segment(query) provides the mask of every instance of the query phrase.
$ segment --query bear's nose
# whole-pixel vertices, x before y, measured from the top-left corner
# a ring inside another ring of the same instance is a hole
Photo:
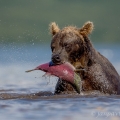
[[[60,61],[60,57],[57,53],[56,55],[53,55],[52,58],[53,63],[56,63],[54,64],[60,63],[61,59]]]

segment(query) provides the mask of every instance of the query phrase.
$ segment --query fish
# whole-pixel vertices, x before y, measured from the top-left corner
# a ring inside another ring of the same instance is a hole
[[[34,71],[36,70],[40,70],[46,72],[46,74],[53,75],[58,77],[62,79],[63,80],[67,81],[73,84],[74,87],[77,92],[78,93],[80,94],[82,86],[82,82],[80,76],[75,72],[80,70],[78,69],[76,70],[74,66],[67,62],[66,62],[62,64],[54,65],[54,63],[52,62],[49,62],[42,64],[33,69],[25,71],[28,72]]]

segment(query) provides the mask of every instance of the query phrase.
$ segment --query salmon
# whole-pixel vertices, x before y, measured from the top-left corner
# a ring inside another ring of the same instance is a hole
[[[81,79],[79,75],[75,72],[75,70],[74,66],[73,66],[69,63],[67,62],[59,65],[55,65],[51,62],[46,63],[42,64],[31,70],[26,71],[26,72],[30,72],[36,70],[41,70],[47,73],[47,74],[56,76],[62,79],[63,80],[67,81],[73,84],[74,87],[78,94],[79,92],[80,94],[81,88]]]

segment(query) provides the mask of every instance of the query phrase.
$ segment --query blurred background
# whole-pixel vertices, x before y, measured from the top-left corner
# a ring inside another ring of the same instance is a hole
[[[73,25],[80,27],[87,21],[91,21],[93,22],[95,27],[93,32],[90,36],[91,41],[92,39],[93,44],[101,45],[102,47],[107,45],[109,47],[114,45],[115,47],[120,44],[120,12],[119,14],[120,9],[119,4],[120,6],[120,1],[118,0],[114,1],[110,0],[104,0],[98,1],[94,0],[90,1],[84,0],[85,1],[79,0],[44,0],[11,0],[13,1],[7,0],[0,0],[0,50],[3,55],[0,60],[0,61],[4,62],[7,61],[16,62],[20,61],[25,62],[29,60],[29,57],[31,57],[30,59],[34,61],[37,60],[36,57],[39,56],[38,58],[39,60],[44,59],[40,53],[42,48],[42,53],[45,52],[44,56],[48,58],[49,55],[49,58],[51,53],[46,54],[45,51],[47,48],[50,53],[50,48],[51,36],[49,32],[49,24],[54,21],[58,24],[60,28],[63,28],[64,26]],[[11,58],[10,52],[11,54],[16,53],[16,58],[12,57]],[[36,52],[35,50],[36,47]],[[33,51],[33,56],[32,54]]]
[[[49,33],[48,27],[51,22],[55,21],[60,27],[61,28],[68,25],[77,25],[75,26],[80,27],[87,21],[91,21],[94,23],[95,27],[94,31],[91,37],[91,38],[94,43],[107,44],[120,43],[120,12],[119,14],[120,9],[119,4],[120,6],[120,1],[118,0],[114,1],[110,0],[104,0],[98,1],[94,0],[90,1],[86,0],[54,0],[15,0],[9,1],[11,0],[0,0],[0,44],[20,44],[24,43],[31,44],[35,44],[50,43],[51,37]]]

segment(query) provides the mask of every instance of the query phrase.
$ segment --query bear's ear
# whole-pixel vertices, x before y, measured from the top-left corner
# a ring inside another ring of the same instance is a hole
[[[55,22],[51,22],[53,23],[50,23],[49,27],[50,31],[51,34],[54,35],[60,31],[58,30],[60,30],[58,26]]]
[[[79,30],[81,35],[86,36],[90,34],[92,32],[94,27],[93,22],[87,21],[89,22],[86,22],[80,30]]]

